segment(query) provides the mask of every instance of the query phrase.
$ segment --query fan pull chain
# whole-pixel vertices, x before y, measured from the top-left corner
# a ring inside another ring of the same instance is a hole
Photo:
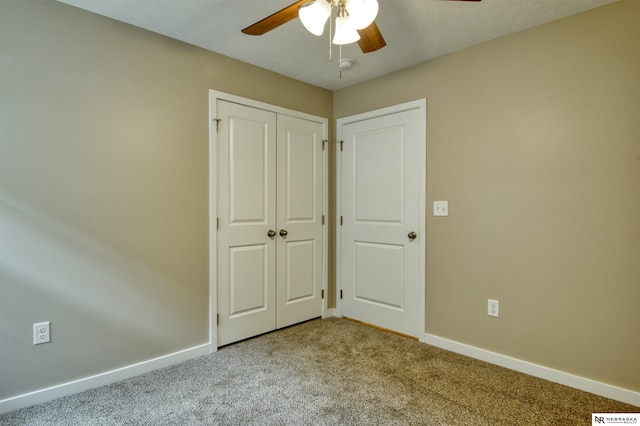
[[[332,16],[329,16],[329,62],[332,62],[332,39],[333,35]]]
[[[333,28],[333,20],[331,15],[329,18],[329,62],[332,62],[332,48]],[[339,79],[342,79],[343,68],[342,67],[342,46],[340,43],[339,48]],[[332,10],[330,11],[333,11],[333,7],[332,5]],[[338,12],[339,14],[339,9]]]
[[[342,71],[343,73],[342,64],[342,45],[339,45],[339,79],[342,79]]]

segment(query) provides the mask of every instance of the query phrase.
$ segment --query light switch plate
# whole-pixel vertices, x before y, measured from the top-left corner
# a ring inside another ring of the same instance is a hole
[[[448,216],[448,201],[434,201],[434,208],[433,215],[436,216]]]
[[[488,299],[488,315],[494,317],[499,317],[499,302],[498,300]]]

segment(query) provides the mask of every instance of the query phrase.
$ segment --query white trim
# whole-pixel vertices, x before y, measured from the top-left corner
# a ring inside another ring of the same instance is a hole
[[[210,111],[215,112],[216,101],[218,99],[263,110],[291,116],[323,124],[324,128],[323,133],[326,137],[327,133],[327,129],[328,119],[326,118],[286,108],[275,105],[269,104],[251,99],[238,96],[211,89],[209,91]],[[211,114],[211,118],[215,118],[215,116]]]
[[[421,169],[420,190],[420,224],[419,222],[420,248],[419,281],[421,284],[419,288],[419,317],[420,321],[419,334],[420,338],[425,335],[426,331],[426,247],[427,235],[426,228],[427,212],[426,207],[427,203],[426,196],[426,182],[427,162],[426,153],[427,149],[426,144],[426,97],[411,104],[418,107],[422,112],[421,116],[423,121],[420,129],[423,142],[421,145],[420,158]]]
[[[322,124],[323,130],[323,140],[328,139],[328,119],[282,107],[210,89],[209,94],[209,225],[209,290],[210,294],[209,301],[209,332],[212,352],[217,351],[217,222],[217,170],[215,166],[217,162],[217,129],[216,125],[217,111],[217,100],[221,100],[273,112],[277,114],[290,116]],[[326,295],[328,288],[328,221],[323,228],[323,281],[322,286]],[[328,147],[323,152],[323,204],[322,211],[328,220]],[[327,315],[328,297],[322,300],[322,309],[321,316],[326,319]]]
[[[217,122],[214,120],[217,116],[217,93],[211,90],[209,92],[209,162],[208,166],[209,172],[209,251],[209,341],[211,344],[211,353],[218,350],[217,337],[217,231],[217,193],[215,190],[217,187],[217,168],[211,165],[217,165]]]
[[[338,317],[338,315],[336,315],[336,309],[334,308],[330,308],[332,309],[326,309],[323,314],[322,319],[324,319],[332,317]]]
[[[342,139],[342,125],[341,120],[337,120],[336,125],[336,144],[334,164],[335,164],[335,195],[334,199],[335,205],[335,222],[334,264],[335,269],[334,273],[335,293],[335,305],[334,312],[336,317],[342,317],[342,302],[340,296],[340,290],[342,289],[341,276],[341,226],[340,222],[341,214],[341,196],[342,174],[342,168],[340,142]]]
[[[322,301],[322,318],[333,315],[328,315],[328,292],[329,272],[328,268],[329,254],[329,212],[328,208],[329,204],[328,163],[329,140],[328,131],[328,119],[324,119],[323,123],[323,138],[322,145],[323,167],[322,173],[323,177],[323,197],[322,195],[323,203],[322,212],[324,220],[322,233],[323,243],[323,253],[322,257],[323,267],[323,275],[322,289],[324,293],[324,297]],[[327,143],[325,148],[325,139]]]
[[[455,341],[429,334],[425,334],[424,339],[425,343],[460,354],[543,379],[612,399],[640,407],[640,393],[582,377],[518,359]]]
[[[425,231],[426,225],[426,98],[416,100],[339,119],[336,123],[336,156],[335,160],[336,168],[336,231],[335,264],[336,304],[335,315],[342,318],[342,302],[338,295],[342,287],[341,278],[341,228],[340,224],[341,210],[342,170],[342,160],[339,143],[342,139],[342,130],[343,126],[361,121],[417,109],[421,110],[420,137],[425,142],[421,144],[420,153],[421,160],[420,165],[420,199],[419,236],[419,255],[420,259],[419,272],[419,321],[420,325],[418,330],[419,336],[424,336],[426,328],[425,300],[426,296],[426,241],[427,235]]]
[[[30,406],[109,384],[182,362],[210,353],[210,343],[205,344],[127,366],[84,378],[5,399],[0,401],[0,415],[14,410]]]

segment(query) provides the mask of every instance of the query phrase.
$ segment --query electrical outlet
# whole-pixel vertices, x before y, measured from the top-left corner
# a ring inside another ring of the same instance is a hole
[[[499,317],[499,301],[497,300],[488,299],[488,315],[494,317]]]
[[[33,339],[34,345],[46,343],[50,343],[50,322],[49,321],[45,322],[33,324]]]
[[[433,215],[436,216],[448,216],[448,201],[435,201],[433,202],[434,210]]]

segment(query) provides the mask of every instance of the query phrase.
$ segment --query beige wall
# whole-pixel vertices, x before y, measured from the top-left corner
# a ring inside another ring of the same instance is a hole
[[[640,391],[640,116],[640,1],[624,0],[608,6],[472,48],[334,93],[334,118],[338,118],[418,98],[427,97],[427,201],[449,200],[449,218],[427,218],[426,328],[428,333],[635,391]],[[487,298],[500,299],[501,318],[487,317]]]
[[[0,399],[55,385],[206,343],[208,339],[208,89],[214,89],[329,118],[332,113],[332,93],[232,59],[49,0],[1,0],[0,13]],[[32,346],[31,324],[40,321],[52,321],[52,344]]]
[[[640,392],[640,331],[640,121],[640,2],[629,0],[453,54],[389,76],[334,93],[49,0],[1,0],[0,15],[0,400],[205,343],[208,331],[208,166],[207,91],[214,89],[321,116],[337,118],[426,96],[427,100],[428,201],[449,199],[450,217],[427,220],[427,331],[437,335]],[[54,343],[35,347],[31,343],[31,323],[51,320]],[[501,319],[486,317],[486,298],[501,299]]]

